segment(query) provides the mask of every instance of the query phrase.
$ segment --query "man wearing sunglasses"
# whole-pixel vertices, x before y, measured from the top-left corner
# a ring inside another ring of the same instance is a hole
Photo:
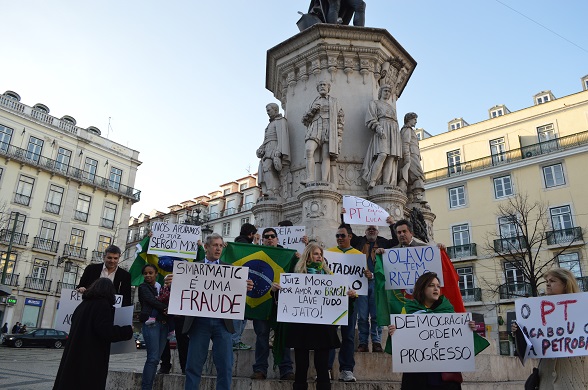
[[[255,352],[255,362],[253,365],[253,373],[250,378],[261,380],[266,379],[269,365],[268,360],[270,352],[270,346],[269,342],[270,334],[270,320],[265,320],[253,319],[253,327],[256,335]],[[282,361],[279,365],[281,380],[294,380],[294,374],[293,365],[291,357],[291,352],[289,348],[284,348],[282,357]],[[262,237],[262,245],[283,248],[279,243],[277,232],[271,227],[263,230]]]

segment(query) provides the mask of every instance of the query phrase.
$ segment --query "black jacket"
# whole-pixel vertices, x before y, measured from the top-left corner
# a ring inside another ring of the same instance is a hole
[[[116,293],[123,296],[122,306],[131,306],[131,277],[129,272],[119,267],[116,271],[113,283],[115,288]],[[100,278],[104,263],[95,263],[87,266],[84,271],[79,284],[77,287],[82,287],[87,288],[96,280]]]
[[[141,305],[141,310],[139,316],[139,322],[145,322],[151,315],[153,309],[156,309],[158,312],[156,319],[160,321],[165,320],[166,317],[163,313],[167,306],[167,305],[157,300],[156,298],[158,294],[155,286],[145,283],[143,283],[139,286],[138,291],[139,301]]]

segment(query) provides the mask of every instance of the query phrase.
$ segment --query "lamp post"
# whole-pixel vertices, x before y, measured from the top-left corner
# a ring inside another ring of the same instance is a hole
[[[70,272],[71,270],[72,262],[67,255],[65,256],[58,257],[57,262],[57,266],[58,268],[60,264],[65,263],[64,266],[64,271],[66,272]]]
[[[185,220],[185,224],[201,226],[202,238],[203,242],[207,236],[213,232],[213,230],[209,224],[204,225],[204,223],[208,222],[208,217],[201,218],[200,215],[202,211],[202,207],[199,203],[193,209],[197,216],[191,216]]]

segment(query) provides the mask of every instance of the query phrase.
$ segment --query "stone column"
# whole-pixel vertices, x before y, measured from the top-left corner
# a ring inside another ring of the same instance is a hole
[[[306,233],[310,240],[315,240],[325,247],[333,246],[335,232],[340,223],[340,203],[342,199],[342,195],[337,191],[334,184],[327,182],[314,182],[309,184],[298,194],[298,201],[300,202],[302,214],[301,225],[306,226]]]

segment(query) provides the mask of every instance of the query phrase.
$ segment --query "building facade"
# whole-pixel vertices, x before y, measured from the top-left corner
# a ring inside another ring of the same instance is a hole
[[[21,322],[30,327],[53,327],[61,289],[75,287],[86,265],[92,262],[102,262],[104,248],[112,244],[124,247],[131,205],[139,201],[141,192],[133,188],[139,161],[137,152],[101,136],[100,130],[92,126],[85,129],[77,126],[74,118],[68,115],[58,118],[50,115],[48,107],[42,104],[28,106],[20,102],[20,95],[9,90],[0,97],[0,213],[0,247],[1,255],[0,270],[2,290],[10,296],[3,296],[0,305],[0,321],[10,323]]]
[[[434,224],[434,239],[445,244],[460,277],[460,288],[468,310],[483,316],[489,334],[504,355],[512,349],[508,339],[510,324],[514,317],[514,302],[516,298],[532,295],[533,291],[523,272],[513,263],[532,240],[530,253],[538,266],[548,264],[545,270],[553,266],[565,267],[573,272],[584,291],[588,291],[588,254],[584,238],[588,222],[587,182],[584,171],[588,158],[588,76],[581,78],[583,91],[557,99],[550,91],[543,91],[533,97],[533,105],[511,113],[504,105],[493,106],[488,112],[490,119],[470,125],[460,117],[449,122],[447,132],[421,140],[420,145],[426,179],[426,198],[437,217]],[[505,215],[504,210],[520,200],[526,200],[528,205],[538,205],[527,214],[527,232],[522,231],[519,223],[526,217],[517,213]],[[544,294],[544,285],[539,285],[538,294]]]

